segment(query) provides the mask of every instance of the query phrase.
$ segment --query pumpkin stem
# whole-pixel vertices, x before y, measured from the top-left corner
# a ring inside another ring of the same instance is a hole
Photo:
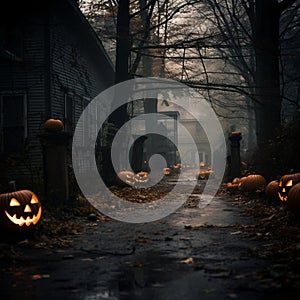
[[[9,184],[9,191],[11,192],[15,192],[16,190],[16,182],[14,181],[9,181],[8,186]]]

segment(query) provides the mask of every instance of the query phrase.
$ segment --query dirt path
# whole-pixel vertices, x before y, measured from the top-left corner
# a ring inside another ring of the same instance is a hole
[[[280,281],[280,275],[285,266],[264,257],[264,252],[272,241],[268,239],[260,240],[248,236],[247,227],[256,221],[244,215],[242,211],[230,200],[217,197],[205,209],[200,210],[191,203],[163,220],[146,224],[128,224],[115,221],[101,222],[87,222],[84,233],[74,236],[74,247],[65,249],[31,249],[21,246],[22,255],[20,259],[2,269],[0,280],[0,299],[64,299],[109,300],[123,299],[134,300],[167,299],[218,299],[296,299],[296,291],[284,289],[284,283]]]

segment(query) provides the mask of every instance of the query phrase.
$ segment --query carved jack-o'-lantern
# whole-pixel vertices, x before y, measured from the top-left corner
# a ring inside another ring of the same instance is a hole
[[[278,195],[280,200],[284,202],[286,202],[288,199],[288,193],[289,191],[295,184],[300,182],[300,173],[296,173],[294,174],[289,174],[282,176],[279,182],[279,188]]]
[[[149,179],[149,173],[147,172],[145,172],[141,171],[143,172],[139,172],[135,175],[134,179],[137,185],[142,185],[146,183],[148,183]]]
[[[135,183],[135,174],[133,172],[129,171],[122,171],[117,174],[116,181],[117,185],[124,187],[125,186],[129,186],[127,185],[133,186]]]
[[[21,190],[0,195],[0,222],[3,227],[8,230],[14,231],[18,231],[29,230],[35,227],[38,223],[41,217],[42,211],[41,203],[37,197],[32,191],[26,190]]]
[[[163,171],[164,175],[168,176],[169,175],[171,174],[171,169],[169,168],[164,168]]]

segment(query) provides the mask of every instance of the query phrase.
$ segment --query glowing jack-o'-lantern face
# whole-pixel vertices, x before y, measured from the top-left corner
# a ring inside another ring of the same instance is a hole
[[[164,175],[168,175],[167,176],[171,174],[171,169],[169,168],[164,168],[163,171]]]
[[[127,186],[131,186],[135,185],[135,174],[133,172],[129,171],[122,171],[118,173],[116,179],[116,184],[122,187]]]
[[[135,181],[137,184],[138,185],[142,185],[148,183],[149,179],[149,175],[148,172],[145,172],[141,171],[143,172],[138,172],[135,176]]]
[[[288,193],[289,191],[295,184],[300,182],[300,173],[296,173],[294,174],[289,174],[282,176],[282,177],[279,182],[278,187],[278,196],[281,201],[286,202],[288,199]]]
[[[34,193],[28,190],[24,190],[0,195],[0,201],[1,213],[0,222],[6,229],[11,230],[20,230],[20,231],[33,228],[40,220],[42,213],[42,209],[40,201]]]

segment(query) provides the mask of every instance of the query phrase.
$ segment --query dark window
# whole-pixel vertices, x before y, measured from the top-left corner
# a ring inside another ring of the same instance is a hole
[[[23,150],[25,138],[26,131],[25,124],[25,100],[23,95],[2,95],[1,98],[1,142],[2,152],[10,154],[19,153]]]
[[[2,58],[8,58],[17,60],[21,60],[22,56],[23,46],[22,32],[20,28],[16,26],[10,25],[5,25],[7,26],[2,26],[0,30],[0,44],[1,42],[0,53]]]

